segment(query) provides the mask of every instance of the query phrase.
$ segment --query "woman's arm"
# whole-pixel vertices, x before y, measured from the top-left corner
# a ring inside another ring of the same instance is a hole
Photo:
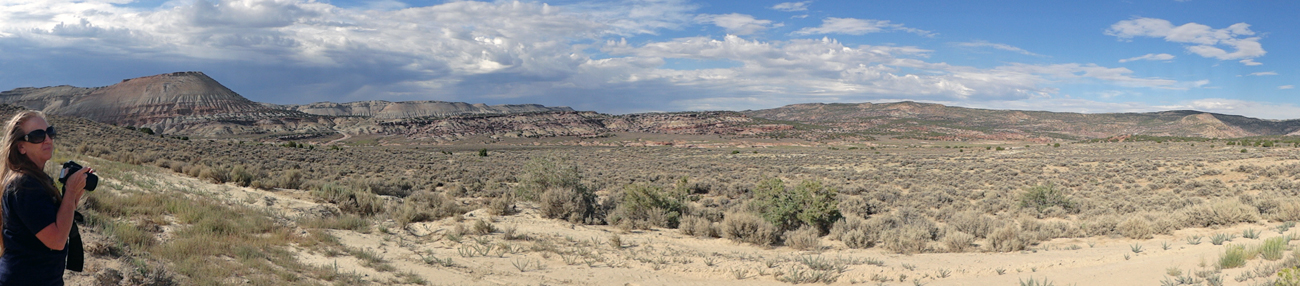
[[[56,221],[47,226],[36,233],[36,237],[46,246],[53,250],[61,250],[65,247],[73,221],[73,214],[81,197],[84,193],[85,179],[85,173],[91,170],[90,168],[83,168],[69,177],[65,185],[65,193],[56,215]]]

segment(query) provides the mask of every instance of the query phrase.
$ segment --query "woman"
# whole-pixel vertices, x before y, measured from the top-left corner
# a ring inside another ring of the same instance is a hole
[[[0,196],[3,247],[0,257],[0,285],[63,285],[62,277],[67,257],[66,247],[73,221],[73,214],[84,191],[86,173],[94,171],[84,168],[69,177],[65,186],[66,193],[61,195],[54,186],[53,179],[43,171],[43,166],[53,155],[53,141],[56,133],[39,111],[22,111],[7,122],[0,152],[0,180],[3,184],[3,196]]]

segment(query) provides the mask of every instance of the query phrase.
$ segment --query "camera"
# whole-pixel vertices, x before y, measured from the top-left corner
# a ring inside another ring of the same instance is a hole
[[[58,181],[66,185],[67,183],[68,176],[82,169],[82,166],[73,161],[70,160],[62,164],[62,168],[58,177]],[[87,191],[92,191],[96,188],[98,180],[98,176],[87,172],[86,176],[84,189]]]

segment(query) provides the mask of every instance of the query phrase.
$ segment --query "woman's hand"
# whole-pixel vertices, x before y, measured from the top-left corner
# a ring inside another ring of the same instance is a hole
[[[86,174],[93,173],[93,169],[89,168],[84,168],[68,176],[64,186],[64,192],[62,201],[56,214],[56,220],[36,233],[36,237],[47,247],[52,250],[63,250],[67,242],[73,222],[73,214],[85,192]]]
[[[71,200],[74,202],[79,202],[80,198],[84,195],[85,191],[84,189],[86,182],[87,173],[93,173],[93,168],[83,168],[70,175],[66,181],[64,191],[65,191],[64,200]]]

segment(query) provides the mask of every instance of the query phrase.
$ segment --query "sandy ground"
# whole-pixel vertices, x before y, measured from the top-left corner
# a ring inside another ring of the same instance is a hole
[[[1008,253],[988,252],[895,254],[879,249],[849,249],[839,242],[823,238],[820,251],[799,251],[786,247],[762,247],[720,239],[703,239],[684,235],[673,229],[624,232],[615,227],[579,225],[539,217],[535,206],[523,204],[520,213],[506,216],[492,216],[480,209],[456,218],[398,226],[392,221],[378,222],[371,232],[328,230],[347,247],[372,251],[397,270],[382,271],[366,265],[361,259],[345,254],[320,253],[309,249],[296,249],[301,262],[335,268],[342,272],[355,273],[376,284],[389,285],[398,279],[397,273],[411,273],[432,285],[787,285],[779,279],[804,268],[800,260],[828,260],[843,267],[832,285],[864,284],[881,285],[1017,285],[1021,280],[1044,279],[1056,285],[1158,285],[1174,267],[1188,277],[1197,271],[1212,270],[1226,247],[1209,243],[1211,234],[1232,233],[1239,237],[1227,244],[1261,244],[1267,238],[1282,235],[1273,229],[1279,223],[1256,223],[1218,229],[1186,229],[1144,240],[1109,237],[1052,240],[1033,246],[1032,250]],[[215,185],[165,172],[153,175],[159,180],[198,188],[204,193],[232,204],[243,204],[267,209],[286,221],[324,207],[303,190],[266,191],[229,185]],[[1260,285],[1268,278],[1242,276],[1259,268],[1280,263],[1256,258],[1241,268],[1225,269],[1218,274],[1227,285]],[[88,262],[88,273],[69,274],[68,285],[91,285],[94,272],[105,267],[119,268],[120,261],[94,260]],[[480,219],[496,227],[490,234],[453,236],[458,224],[469,230]],[[1240,237],[1247,228],[1262,231],[1258,240]],[[1203,236],[1199,244],[1188,243],[1191,236]],[[505,232],[512,227],[516,237],[507,238]],[[610,238],[617,235],[621,245],[613,245]],[[1141,252],[1134,252],[1134,245],[1141,246]]]

